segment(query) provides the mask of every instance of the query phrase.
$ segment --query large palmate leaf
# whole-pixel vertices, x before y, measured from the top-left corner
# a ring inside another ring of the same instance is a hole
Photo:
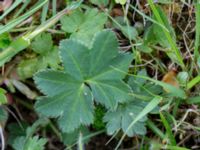
[[[64,67],[64,71],[56,71],[48,70],[37,73],[34,78],[38,88],[47,96],[43,97],[40,97],[38,102],[36,104],[36,110],[41,114],[52,117],[59,117],[58,123],[61,129],[65,132],[71,132],[82,124],[84,125],[88,125],[93,122],[93,100],[103,105],[112,110],[116,108],[118,103],[126,101],[129,97],[130,88],[122,80],[126,74],[121,72],[126,72],[132,59],[132,55],[125,53],[119,53],[118,44],[115,35],[112,31],[104,31],[96,35],[92,48],[89,48],[75,40],[65,40],[60,43],[60,54]]]
[[[85,44],[90,45],[93,38],[95,34],[96,33],[102,30],[107,19],[106,15],[103,13],[99,13],[97,9],[88,9],[84,14],[81,10],[77,10],[73,12],[68,16],[66,16],[62,17],[61,21],[62,27],[63,30],[69,33],[71,33],[71,38],[76,38],[83,41]]]

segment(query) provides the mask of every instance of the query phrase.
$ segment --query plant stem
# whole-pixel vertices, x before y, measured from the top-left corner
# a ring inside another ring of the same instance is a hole
[[[62,137],[60,132],[59,131],[54,125],[50,119],[49,120],[49,125],[53,131],[60,140],[62,140]]]
[[[194,51],[195,61],[199,56],[200,55],[199,52],[200,38],[200,3],[197,2],[196,6],[195,4],[195,10],[196,20],[196,24],[195,29],[196,27],[195,38],[195,46]]]

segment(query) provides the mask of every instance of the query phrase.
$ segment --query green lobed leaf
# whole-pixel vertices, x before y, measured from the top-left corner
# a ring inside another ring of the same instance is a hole
[[[135,41],[137,40],[138,32],[136,27],[131,26],[130,22],[128,20],[124,20],[124,17],[122,16],[118,16],[114,18],[112,19],[114,19],[113,22],[112,26],[117,29],[120,30],[121,30],[121,31],[125,37],[129,39],[130,40],[135,40]]]
[[[26,135],[26,128],[28,128],[28,124],[24,122],[21,122],[20,126],[18,123],[12,123],[8,125],[9,137],[7,143],[12,146],[13,145],[15,140],[19,137],[25,137]]]
[[[22,60],[19,64],[17,68],[17,72],[21,79],[24,79],[29,78],[33,76],[33,74],[42,69],[44,69],[48,67],[55,69],[56,69],[59,67],[60,59],[58,53],[58,48],[57,46],[53,46],[53,42],[52,39],[51,34],[45,33],[43,33],[41,34],[35,38],[35,39],[32,43],[31,47],[36,53],[41,54],[36,57]]]
[[[15,150],[44,150],[44,146],[47,142],[47,140],[43,138],[38,139],[40,138],[38,136],[34,136],[34,137],[28,139],[28,141],[25,137],[21,136],[22,137],[18,137],[14,142],[13,147]]]
[[[133,97],[130,99],[134,100],[138,100],[138,99],[146,101],[150,101],[154,96],[154,95],[158,95],[163,91],[161,87],[157,85],[153,84],[147,80],[143,78],[137,78],[132,76],[130,77],[129,78],[128,83],[131,88],[132,88],[133,92]],[[137,74],[137,76],[146,76],[148,77],[147,73],[145,69],[140,70]]]
[[[71,132],[82,125],[88,125],[92,123],[94,119],[93,112],[93,99],[110,109],[114,110],[119,102],[125,102],[129,97],[128,93],[131,92],[130,88],[121,80],[124,78],[125,74],[115,70],[114,67],[127,72],[130,63],[133,57],[129,54],[119,53],[117,40],[114,33],[110,31],[103,31],[96,35],[92,48],[90,48],[74,40],[65,40],[60,43],[60,54],[64,67],[64,71],[56,71],[48,70],[37,73],[34,78],[35,82],[39,89],[47,96],[40,97],[38,102],[36,103],[35,107],[38,112],[50,117],[59,117],[58,122],[61,129],[65,132]]]
[[[148,103],[146,102],[141,101],[141,99],[146,101],[150,101],[155,97],[149,93],[158,94],[163,90],[158,86],[151,84],[145,79],[133,77],[132,76],[128,79],[128,83],[132,89],[133,93],[132,92],[133,95],[128,102],[119,106],[118,106],[117,110],[113,111],[108,111],[105,116],[104,118],[104,122],[107,122],[107,130],[108,134],[112,134],[120,130],[121,130],[125,133],[130,124],[143,109]],[[128,130],[126,134],[129,136],[133,136],[137,134],[139,135],[143,135],[146,133],[146,129],[145,124],[146,126],[147,115],[144,115],[142,119],[141,119],[137,122]],[[145,69],[140,70],[137,75],[147,76],[147,73]],[[152,111],[157,112],[157,108]]]
[[[40,138],[38,136],[34,136],[34,137],[29,139],[24,147],[24,150],[44,150],[44,146],[47,142],[47,140],[43,138],[38,139]]]
[[[8,143],[16,150],[44,150],[44,145],[47,143],[47,139],[43,138],[39,138],[38,136],[33,136],[39,126],[46,126],[48,123],[49,122],[48,119],[44,118],[41,118],[34,122],[34,123],[31,127],[27,127],[25,131],[24,132],[24,128],[21,127],[21,129],[15,124],[14,124],[11,126],[9,126],[9,130],[11,133],[12,138],[14,138]],[[25,123],[25,127],[27,126]],[[18,131],[15,130],[17,129]],[[20,135],[22,136],[19,136]]]
[[[60,60],[58,52],[58,47],[56,46],[54,46],[50,52],[49,50],[46,54],[42,55],[43,56],[39,59],[43,60],[44,63],[46,63],[46,65],[54,69],[57,69],[59,66]]]
[[[80,10],[76,10],[69,15],[70,16],[65,16],[61,18],[62,29],[67,32],[72,34],[71,35],[70,37],[73,38],[78,39],[84,42],[85,44],[89,45],[93,42],[91,42],[95,34],[103,29],[105,22],[106,24],[107,19],[106,15],[103,13],[99,13],[97,9],[89,9],[84,13]]]
[[[127,135],[130,129],[131,131],[131,128],[143,118],[155,108],[157,107],[160,102],[161,102],[163,98],[158,96],[155,96],[140,112],[138,114],[129,125],[121,138],[118,143],[115,149],[116,150],[117,150],[122,142],[126,135],[126,133]]]
[[[31,45],[31,48],[37,53],[41,54],[46,53],[52,50],[53,44],[52,38],[50,33],[41,33],[41,34],[37,36],[34,40]]]
[[[18,64],[17,68],[17,72],[20,78],[23,79],[29,78],[33,76],[32,75],[36,72],[37,72],[38,69],[38,65],[37,65],[39,61],[38,62],[38,58],[33,58],[31,59],[23,60]],[[40,65],[39,67],[41,67],[41,63]]]
[[[127,129],[131,123],[135,118],[143,109],[146,105],[146,103],[139,101],[133,101],[133,102],[122,105],[118,107],[116,111],[113,111],[107,112],[104,118],[104,121],[107,122],[107,132],[110,136],[111,135],[120,130],[121,128],[123,132],[126,132]],[[128,130],[126,134],[131,137],[132,136],[136,134],[140,135],[144,135],[146,133],[145,122],[147,119],[147,117],[145,116],[141,119],[131,127],[132,128]]]
[[[24,136],[20,136],[22,137],[17,137],[14,142],[12,146],[14,150],[24,150],[24,147],[26,139]]]

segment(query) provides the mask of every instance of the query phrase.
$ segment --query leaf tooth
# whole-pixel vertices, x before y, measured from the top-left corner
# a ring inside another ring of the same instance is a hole
[[[116,38],[115,32],[110,29],[104,29],[103,31],[99,31],[96,33],[95,34],[93,38],[91,43],[92,43],[90,48],[92,49],[94,44],[95,44],[95,41],[99,35],[105,33],[110,34],[108,33],[112,34],[113,38],[117,41],[118,41],[117,36]]]
[[[88,48],[90,48],[84,43],[82,43],[84,42],[78,39],[72,38],[70,39],[65,39],[60,41],[59,46],[59,50],[58,54],[59,52],[59,57],[62,63],[64,62],[63,58],[62,57],[61,51],[62,47],[62,45],[65,45],[62,43],[68,42],[66,43],[70,43],[70,41],[75,42],[84,46]]]
[[[35,84],[37,88],[38,90],[39,88],[39,91],[45,94],[46,95],[48,94],[44,91],[43,90],[40,86],[40,85],[36,78],[37,78],[38,73],[39,74],[47,71],[47,69],[42,69],[38,71],[34,74],[33,79]]]
[[[36,86],[39,90],[41,92],[50,97],[51,97],[48,92],[47,92],[42,88],[40,83],[37,78],[37,75],[44,73],[49,74],[47,73],[55,72],[59,72],[64,74],[68,74],[62,71],[57,71],[50,69],[43,69],[39,71],[34,74],[33,78],[34,82],[36,85]]]
[[[79,128],[81,125],[80,123],[75,123],[77,124],[71,125],[67,124],[63,125],[63,123],[60,123],[60,118],[61,120],[63,116],[60,116],[59,121],[58,119],[58,124],[61,131],[68,133],[72,132]]]

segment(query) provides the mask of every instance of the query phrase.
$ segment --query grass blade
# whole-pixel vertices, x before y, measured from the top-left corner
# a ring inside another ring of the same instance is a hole
[[[84,148],[82,140],[82,133],[80,132],[78,140],[78,150],[84,150]]]
[[[170,141],[170,143],[172,146],[176,146],[176,142],[175,137],[174,137],[170,126],[168,122],[162,113],[160,111],[160,117],[163,124],[165,128]]]
[[[196,19],[196,23],[195,30],[196,28],[195,37],[195,43],[194,54],[196,60],[199,56],[199,50],[200,42],[199,44],[200,40],[200,3],[197,2],[196,6],[195,4],[195,11]]]
[[[193,87],[200,82],[200,76],[198,76],[194,78],[187,84],[187,90],[191,89]]]
[[[129,6],[134,10],[140,15],[150,21],[158,25],[163,28],[166,32],[169,32],[169,30],[162,24],[148,16],[143,13],[136,8],[132,5]]]
[[[186,102],[188,103],[186,104],[200,104],[200,96],[194,96],[196,97],[192,97],[188,98]]]
[[[179,64],[180,64],[183,70],[185,67],[181,53],[176,45],[176,44],[172,38],[169,32],[167,32],[164,30],[163,29],[164,35],[165,33],[166,39],[167,39],[169,43],[177,58]],[[148,0],[148,2],[156,18],[159,23],[165,26],[163,21],[157,9],[152,0]]]
[[[56,0],[52,0],[52,12],[53,16],[56,15],[57,11],[57,1]]]
[[[162,139],[166,138],[165,137],[165,136],[161,130],[150,120],[147,121],[147,126],[157,135]]]
[[[12,42],[9,47],[4,50],[0,53],[0,66],[2,66],[14,56],[18,53],[26,48],[30,45],[30,41],[36,36],[42,32],[49,28],[57,22],[61,17],[67,13],[68,13],[72,10],[77,8],[78,7],[79,7],[82,2],[83,1],[78,1],[80,2],[74,3],[60,12],[55,16],[54,16],[44,23],[44,26],[43,24],[41,25],[37,28],[31,33],[27,34],[24,36],[19,38],[15,41]]]
[[[43,6],[41,18],[41,22],[42,24],[45,23],[47,16],[49,5],[49,1]]]
[[[165,148],[169,150],[190,150],[190,149],[182,147],[176,146],[166,145],[168,146],[161,147],[164,149]]]
[[[0,20],[1,20],[13,10],[21,3],[24,1],[22,0],[17,0],[10,6],[12,7],[10,7],[0,16]]]
[[[177,97],[181,97],[179,98],[185,99],[187,97],[185,92],[181,89],[166,83],[162,82],[146,76],[139,75],[135,75],[128,73],[129,76],[132,76],[138,78],[144,79],[152,82],[158,85],[159,85],[165,89],[168,90],[171,95],[172,96]],[[113,67],[114,69],[125,74],[127,74],[127,72],[125,72],[115,67]],[[155,94],[154,96],[156,96]]]
[[[35,4],[30,10],[31,11],[29,11],[23,15],[11,21],[4,26],[1,26],[0,29],[0,34],[2,34],[8,31],[14,27],[19,24],[23,21],[29,17],[38,10],[45,4],[47,4],[45,3],[49,1],[47,0],[43,0],[45,1],[41,1]]]
[[[21,7],[16,13],[14,16],[14,18],[18,17],[25,9],[31,1],[32,0],[26,0]]]

